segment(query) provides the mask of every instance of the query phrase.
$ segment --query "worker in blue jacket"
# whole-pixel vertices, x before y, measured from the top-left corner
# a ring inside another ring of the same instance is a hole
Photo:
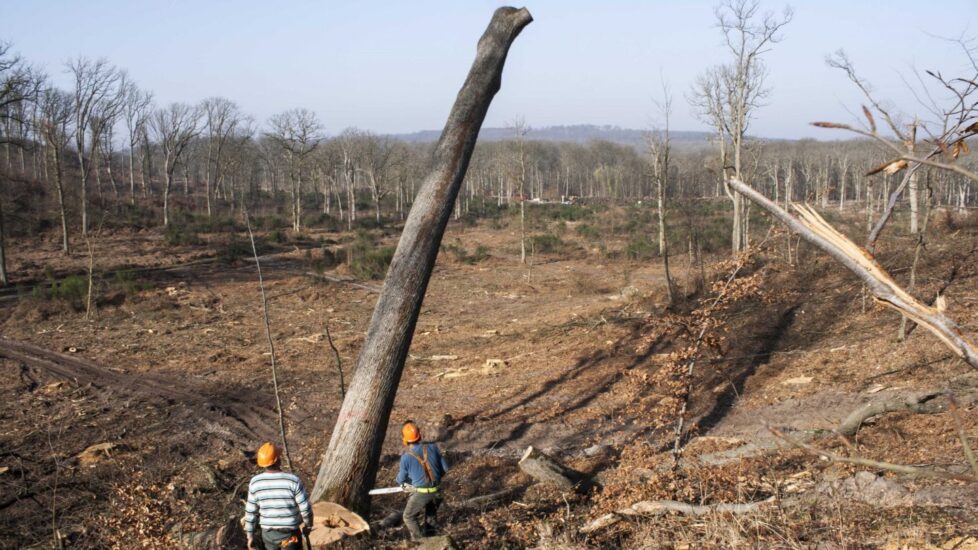
[[[436,526],[435,522],[437,510],[443,498],[439,488],[442,478],[449,468],[437,445],[433,443],[422,443],[420,429],[413,421],[407,420],[402,427],[402,440],[406,449],[400,460],[399,471],[395,480],[410,494],[403,513],[403,520],[413,540],[417,540],[434,533]]]

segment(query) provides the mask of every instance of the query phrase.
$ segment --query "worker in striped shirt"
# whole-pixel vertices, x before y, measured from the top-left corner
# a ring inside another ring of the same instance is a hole
[[[271,443],[265,443],[259,449],[256,455],[256,463],[265,470],[251,479],[249,487],[245,511],[244,524],[249,549],[257,548],[267,550],[302,550],[302,538],[312,526],[313,517],[308,494],[301,480],[295,475],[280,470],[281,453],[278,447]],[[254,535],[256,519],[261,527],[261,547],[254,546]]]

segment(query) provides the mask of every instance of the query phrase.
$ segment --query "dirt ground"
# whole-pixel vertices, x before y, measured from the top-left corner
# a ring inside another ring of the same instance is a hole
[[[825,258],[802,245],[799,260],[788,265],[778,242],[760,252],[750,270],[761,280],[761,295],[730,306],[718,348],[697,366],[690,418],[698,427],[683,456],[690,457],[755,443],[782,449],[772,454],[640,482],[635,471],[655,470],[669,461],[665,446],[674,425],[652,416],[645,404],[663,400],[647,383],[673,349],[676,330],[662,320],[689,312],[708,292],[667,312],[661,263],[614,259],[567,235],[571,247],[518,264],[518,232],[485,224],[474,227],[452,224],[443,243],[469,250],[487,246],[489,257],[469,264],[443,249],[428,291],[396,401],[378,485],[393,484],[401,419],[418,419],[426,436],[438,440],[454,467],[445,484],[444,530],[465,547],[577,546],[696,547],[716,545],[862,547],[922,547],[977,533],[974,483],[912,479],[879,469],[832,463],[797,450],[772,435],[771,426],[787,434],[823,434],[865,402],[948,385],[969,372],[939,341],[918,328],[899,344],[895,339],[900,317],[864,299],[860,285]],[[277,437],[268,352],[253,261],[210,262],[224,235],[207,236],[201,245],[170,247],[159,234],[114,232],[100,238],[95,255],[99,272],[138,268],[138,289],[103,283],[93,317],[67,303],[30,296],[25,286],[4,296],[0,309],[0,393],[0,547],[109,547],[138,536],[147,540],[218,524],[241,511],[242,484],[253,473],[252,452],[263,439]],[[341,401],[340,376],[324,333],[327,325],[342,358],[343,382],[349,382],[376,297],[371,289],[312,277],[316,247],[284,244],[262,258],[293,467],[311,485]],[[978,428],[965,381],[956,424],[951,413],[885,415],[848,440],[825,436],[814,443],[833,452],[904,464],[967,469],[958,426],[973,440]],[[818,493],[833,482],[832,499],[759,519],[771,528],[765,533],[727,516],[704,520],[674,516],[628,521],[587,537],[576,531],[589,520],[642,499],[684,497],[706,504]],[[917,295],[927,297],[946,282],[948,312],[968,334],[978,333],[978,240],[973,230],[940,230],[925,255]],[[608,482],[586,494],[561,495],[533,486],[515,463],[530,444]],[[61,258],[56,240],[12,244],[10,271],[28,283],[85,269],[85,255]],[[899,483],[913,496],[928,489],[937,506],[906,499],[878,514],[872,503],[844,497],[843,484],[860,469]],[[896,237],[881,258],[902,282],[913,255]],[[511,500],[474,510],[452,504],[509,487],[522,488]],[[372,522],[401,507],[402,496],[376,498]],[[377,532],[375,545],[405,546],[402,530]],[[683,257],[673,260],[673,273],[684,292],[692,276]],[[311,243],[341,241],[344,235],[310,231]],[[792,492],[784,492],[785,480],[803,479]],[[343,268],[325,274],[349,280]]]

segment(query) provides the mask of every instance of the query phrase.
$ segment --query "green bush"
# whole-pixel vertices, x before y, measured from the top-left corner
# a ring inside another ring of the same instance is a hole
[[[363,279],[382,279],[385,275],[394,255],[395,247],[391,246],[385,246],[366,250],[354,255],[350,265],[351,273],[358,278]]]
[[[143,290],[150,289],[152,285],[138,281],[134,272],[130,270],[119,270],[114,273],[113,280],[114,285],[126,295],[135,294]]]
[[[657,254],[657,248],[652,242],[647,234],[641,233],[632,237],[629,241],[624,250],[625,257],[631,260],[646,260],[654,258]]]
[[[590,241],[595,241],[601,238],[600,230],[596,227],[591,225],[585,224],[580,224],[574,229],[577,235]]]
[[[246,237],[242,238],[235,234],[232,234],[226,244],[217,250],[217,256],[222,262],[229,263],[233,263],[247,257],[253,257],[254,253],[250,239]],[[255,246],[258,256],[268,252],[271,248],[262,237],[255,236]]]
[[[165,229],[163,234],[165,243],[171,246],[191,246],[201,244],[202,242],[197,233],[188,227],[177,224],[170,224]]]
[[[362,229],[357,232],[355,238],[345,247],[338,250],[334,257],[341,256],[345,251],[346,260],[353,275],[361,279],[378,279],[383,278],[392,259],[395,247],[381,247],[379,235]],[[324,260],[326,254],[324,250]]]
[[[88,281],[86,276],[80,275],[71,275],[61,280],[51,280],[49,287],[38,286],[34,288],[33,293],[34,297],[68,302],[74,306],[79,307],[83,305],[88,293]]]
[[[286,233],[279,229],[275,229],[268,233],[268,239],[275,242],[280,243],[285,243],[288,239]]]
[[[592,217],[592,210],[588,207],[579,205],[551,204],[533,205],[533,209],[541,209],[543,213],[543,217],[547,217],[553,220],[574,221],[578,221]]]
[[[557,252],[563,249],[565,244],[559,236],[548,233],[547,234],[535,235],[530,238],[532,248],[535,253],[545,254]]]
[[[485,245],[478,245],[473,253],[469,254],[465,248],[457,244],[447,244],[442,246],[454,255],[456,260],[460,262],[472,265],[483,261],[489,257],[489,247]]]
[[[324,267],[332,267],[338,265],[343,262],[343,257],[341,254],[337,254],[333,249],[327,246],[323,246],[321,249],[321,258],[318,260],[322,262]]]

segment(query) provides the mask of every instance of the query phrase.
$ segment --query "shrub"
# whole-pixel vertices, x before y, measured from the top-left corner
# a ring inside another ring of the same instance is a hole
[[[384,247],[374,248],[362,251],[361,253],[354,255],[350,265],[351,272],[357,277],[361,279],[380,279],[384,277],[393,257],[396,248],[392,246],[386,246]]]
[[[356,236],[350,244],[337,252],[345,251],[351,273],[359,279],[378,279],[384,276],[393,256],[394,247],[380,247],[378,236],[365,230],[359,230]]]
[[[143,290],[149,289],[152,285],[140,282],[136,280],[136,276],[134,272],[130,270],[119,270],[114,273],[113,280],[114,285],[120,289],[124,294],[128,295],[135,294]]]
[[[641,233],[632,237],[624,249],[624,255],[631,260],[647,260],[655,257],[657,253],[657,248],[652,242],[646,233]]]
[[[485,245],[478,245],[473,253],[469,254],[467,250],[460,245],[454,244],[447,244],[443,247],[453,254],[456,260],[462,263],[473,264],[483,261],[489,257],[489,247]]]
[[[601,238],[599,229],[591,225],[585,224],[580,224],[574,229],[577,235],[590,241],[595,241]]]
[[[332,248],[324,245],[321,249],[321,258],[317,259],[322,264],[324,268],[331,267],[338,265],[344,260],[341,254],[337,254]]]
[[[87,296],[88,288],[88,281],[86,276],[80,275],[71,275],[61,280],[51,280],[50,285],[46,289],[42,286],[35,287],[33,293],[34,297],[48,299],[59,300],[70,303],[76,308],[82,307]]]
[[[268,239],[275,242],[280,243],[284,243],[287,241],[287,237],[285,233],[279,229],[275,229],[268,233]]]
[[[235,234],[232,234],[227,243],[217,251],[217,255],[220,260],[226,263],[233,263],[245,257],[252,257],[254,253],[251,242],[249,238],[242,238]],[[259,255],[263,254],[269,251],[271,247],[267,244],[263,238],[255,235],[255,247]]]
[[[530,238],[531,245],[535,253],[547,254],[556,252],[563,249],[565,244],[558,235],[548,233],[547,234],[535,235]]]
[[[539,208],[543,211],[543,216],[553,220],[574,221],[578,221],[592,217],[592,210],[588,207],[579,205],[551,204],[547,204],[538,206],[534,204],[534,209]]]
[[[189,246],[198,245],[202,242],[197,233],[188,227],[177,224],[170,224],[165,228],[163,236],[166,243],[171,246]]]

